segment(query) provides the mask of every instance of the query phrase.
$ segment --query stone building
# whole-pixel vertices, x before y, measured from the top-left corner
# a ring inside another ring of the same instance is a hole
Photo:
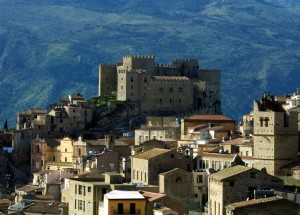
[[[169,171],[175,168],[180,168],[189,171],[193,171],[193,160],[192,156],[184,155],[180,155],[177,151],[165,149],[155,148],[132,156],[131,162],[131,179],[133,183],[148,185],[157,185],[159,180],[158,175],[164,172]]]
[[[175,199],[188,205],[190,201],[191,201],[193,196],[193,192],[192,173],[186,171],[179,168],[175,168],[175,169],[162,173],[159,174],[159,192]]]
[[[253,199],[248,201],[244,201],[233,203],[230,204],[226,206],[226,215],[235,215],[256,214],[264,215],[283,214],[299,214],[299,204],[287,200],[277,196],[274,196],[270,197],[257,199]]]
[[[280,168],[286,164],[297,158],[298,154],[298,112],[288,112],[282,107],[281,103],[276,102],[274,98],[275,97],[266,92],[262,97],[260,101],[255,101],[253,110],[254,120],[254,133],[253,137],[254,145],[254,161],[255,159],[254,167],[258,169],[266,168],[267,172],[272,175],[280,175]]]
[[[247,200],[247,198],[253,199],[254,191],[257,190],[283,189],[283,181],[280,179],[264,172],[253,168],[238,165],[233,167],[227,168],[216,173],[211,174],[209,177],[208,202],[209,200],[209,213],[213,215],[221,215],[225,214],[225,206],[231,203],[243,201]]]
[[[123,101],[131,101],[138,102],[142,111],[150,112],[157,111],[173,111],[177,112],[197,110],[206,113],[221,113],[220,92],[220,71],[216,70],[203,70],[199,69],[198,60],[194,59],[180,60],[174,60],[171,65],[156,64],[154,56],[129,56],[127,55],[123,57],[123,61],[112,65],[99,65],[99,96],[103,95],[107,95],[114,91],[117,91],[117,99]]]

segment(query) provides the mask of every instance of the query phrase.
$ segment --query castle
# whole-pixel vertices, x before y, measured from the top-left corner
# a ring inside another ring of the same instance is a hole
[[[108,95],[112,92],[117,92],[117,99],[120,101],[130,101],[138,104],[141,110],[149,114],[160,112],[193,112],[215,114],[221,113],[221,98],[220,87],[221,77],[219,70],[207,70],[199,69],[199,64],[197,59],[177,59],[173,61],[171,65],[157,64],[154,56],[131,56],[127,55],[123,57],[123,62],[119,62],[111,65],[103,64],[99,64],[99,96]]]

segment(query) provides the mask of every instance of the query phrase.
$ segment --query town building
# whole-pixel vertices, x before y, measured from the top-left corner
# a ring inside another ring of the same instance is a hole
[[[137,191],[112,190],[114,191],[109,192],[104,195],[104,205],[103,210],[101,214],[113,215],[118,214],[133,214],[146,215],[145,211],[146,207],[146,200],[144,196],[142,195]]]
[[[209,213],[213,215],[225,215],[225,206],[231,203],[237,202],[244,201],[248,199],[254,198],[254,191],[276,189],[283,189],[283,181],[278,178],[268,174],[266,172],[255,169],[254,168],[237,165],[237,166],[230,167],[210,175],[208,185],[209,186],[208,193]]]
[[[131,157],[131,179],[132,183],[142,184],[147,185],[157,185],[159,180],[158,175],[165,172],[169,171],[175,168],[180,168],[191,172],[193,169],[193,160],[192,156],[183,155],[174,150],[162,149],[158,148],[154,148],[145,152],[140,153]]]
[[[268,197],[264,198],[254,199],[246,201],[237,202],[229,204],[226,207],[226,215],[235,215],[256,214],[266,215],[277,214],[298,214],[299,212],[299,204],[297,204],[291,201],[289,201],[281,197],[275,196],[271,196],[273,197]]]

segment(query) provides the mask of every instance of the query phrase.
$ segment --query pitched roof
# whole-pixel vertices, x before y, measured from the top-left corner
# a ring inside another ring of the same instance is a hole
[[[249,169],[253,169],[252,168],[238,165],[237,166],[231,167],[225,169],[210,175],[209,178],[216,179],[214,180],[222,181],[231,177],[239,174],[251,170]]]
[[[34,191],[38,189],[40,189],[40,187],[32,185],[26,185],[24,186],[16,189],[16,190],[25,192],[26,193]]]
[[[151,149],[145,152],[140,153],[131,157],[135,158],[144,159],[149,159],[155,157],[159,155],[163,155],[162,154],[170,152],[170,150],[166,149],[156,148],[152,148],[154,149]]]
[[[139,191],[145,198],[147,201],[148,202],[152,202],[162,198],[166,196],[167,195],[159,193],[155,193],[144,191]]]
[[[64,206],[65,205],[64,203],[56,202],[50,202],[52,203],[46,202],[36,202],[32,204],[22,211],[26,212],[31,213],[56,214],[60,214],[59,209],[59,208]]]
[[[186,120],[191,120],[212,121],[234,121],[234,120],[223,115],[194,115],[192,116],[191,116],[185,119]]]
[[[279,176],[279,178],[283,180],[285,186],[300,187],[300,180],[294,178],[289,176]]]
[[[237,202],[233,203],[227,205],[226,208],[230,210],[235,210],[233,209],[239,208],[261,204],[283,200],[283,198],[278,196],[274,196],[272,197],[256,199],[253,199],[246,201]]]

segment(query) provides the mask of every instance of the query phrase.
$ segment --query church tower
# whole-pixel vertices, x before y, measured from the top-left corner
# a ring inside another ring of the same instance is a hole
[[[260,101],[255,101],[253,110],[254,120],[254,136],[253,134],[254,142],[254,168],[260,169],[265,168],[270,175],[279,175],[280,169],[282,166],[297,158],[298,152],[298,113],[294,112],[288,112],[282,108],[282,104],[276,101],[274,97],[268,93],[264,93]]]

